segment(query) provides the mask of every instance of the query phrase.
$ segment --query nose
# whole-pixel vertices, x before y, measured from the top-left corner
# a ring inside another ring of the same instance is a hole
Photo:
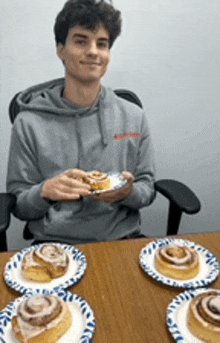
[[[97,45],[95,41],[94,41],[88,46],[87,53],[88,55],[92,56],[96,56],[98,54],[98,50]]]

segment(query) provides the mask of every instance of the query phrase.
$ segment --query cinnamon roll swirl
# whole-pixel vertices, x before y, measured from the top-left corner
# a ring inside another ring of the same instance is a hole
[[[85,183],[89,184],[92,190],[105,190],[110,189],[110,179],[107,175],[107,174],[99,172],[100,171],[94,171],[87,173],[87,176],[83,178],[83,180]]]
[[[199,272],[199,259],[198,252],[193,250],[189,247],[185,246],[182,246],[174,244],[158,249],[155,254],[155,266],[158,271],[162,274],[168,277],[181,280],[190,279],[196,276]]]
[[[68,268],[69,264],[69,258],[66,252],[61,248],[55,245],[47,244],[40,247],[33,251],[28,252],[24,257],[21,266],[21,272],[24,277],[32,281],[43,282],[50,282],[52,279],[57,278],[65,274]]]
[[[220,297],[215,290],[204,293],[200,294],[191,300],[188,311],[187,316],[187,325],[192,334],[198,338],[205,341],[205,342],[212,343],[220,342]]]
[[[19,342],[28,343],[42,343],[40,342],[54,343],[58,341],[68,330],[70,327],[72,322],[71,313],[68,306],[65,302],[59,298],[53,295],[38,295],[30,298],[20,303],[17,310],[17,314],[12,318],[12,329],[15,335]]]

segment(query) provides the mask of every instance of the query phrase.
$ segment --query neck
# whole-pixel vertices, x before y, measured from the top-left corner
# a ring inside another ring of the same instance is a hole
[[[72,82],[66,78],[66,82],[64,90],[63,97],[73,103],[81,107],[92,107],[94,104],[100,92],[101,86],[100,82],[94,83],[85,83],[79,82],[75,80]]]

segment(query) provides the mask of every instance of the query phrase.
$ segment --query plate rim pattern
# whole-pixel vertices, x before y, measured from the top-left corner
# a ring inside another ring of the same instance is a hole
[[[84,253],[74,246],[66,244],[58,243],[45,242],[45,243],[34,245],[23,249],[13,255],[6,264],[3,273],[3,277],[7,285],[20,293],[24,294],[35,291],[40,293],[47,290],[47,284],[44,282],[45,288],[37,288],[36,286],[32,287],[23,287],[22,282],[18,282],[15,280],[13,280],[11,273],[15,268],[19,268],[24,255],[29,252],[48,244],[55,245],[64,249],[64,251],[68,252],[73,255],[73,260],[79,262],[79,265],[75,275],[64,282],[55,287],[51,288],[49,287],[48,289],[52,290],[57,291],[60,289],[65,289],[69,287],[74,285],[81,279],[85,272],[87,267],[87,263],[86,258]]]
[[[219,289],[209,288],[197,288],[195,289],[185,290],[185,291],[174,297],[168,306],[166,312],[166,323],[169,331],[174,339],[175,340],[179,343],[187,343],[189,342],[184,339],[184,334],[176,321],[175,314],[179,307],[186,301],[188,301],[192,299],[197,295],[202,293],[206,293],[210,291],[216,291],[219,296],[220,296],[220,291]]]
[[[85,320],[85,327],[82,335],[78,343],[90,343],[94,334],[96,325],[94,313],[90,306],[84,298],[63,289],[61,289],[57,292],[52,290],[44,290],[44,294],[51,294],[56,295],[61,298],[65,302],[76,303],[78,306],[82,315],[84,316]],[[7,343],[4,338],[5,335],[4,330],[8,324],[10,325],[12,320],[13,312],[16,308],[20,302],[26,299],[38,294],[38,292],[32,292],[21,295],[23,296],[17,298],[6,306],[0,313],[0,343]]]
[[[147,274],[160,283],[166,285],[173,287],[185,288],[187,289],[204,287],[212,283],[217,277],[219,273],[219,264],[217,260],[217,257],[212,254],[209,250],[196,243],[192,241],[180,238],[160,238],[153,241],[144,246],[141,250],[139,257],[139,262],[141,267]],[[175,280],[162,275],[152,268],[152,266],[146,263],[145,259],[147,255],[151,255],[155,253],[156,250],[162,247],[175,243],[176,241],[181,242],[185,245],[190,247],[194,249],[205,256],[206,260],[206,264],[213,268],[212,269],[205,279],[198,280],[194,281],[182,280]]]

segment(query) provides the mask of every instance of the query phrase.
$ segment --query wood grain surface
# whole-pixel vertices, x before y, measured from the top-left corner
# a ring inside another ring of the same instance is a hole
[[[83,297],[87,301],[94,311],[96,320],[96,329],[92,343],[142,343],[146,342],[153,343],[161,342],[166,343],[174,342],[167,328],[165,319],[167,307],[173,298],[184,290],[178,289],[162,285],[155,281],[144,272],[139,265],[139,256],[141,249],[152,240],[152,239],[126,240],[113,242],[97,243],[77,246],[86,256],[88,265],[84,276],[78,283],[69,289],[73,293]],[[10,302],[21,295],[18,292],[14,291],[7,286],[3,278],[3,272],[6,263],[15,252],[0,253],[0,265],[1,275],[0,284],[1,288],[0,311]],[[181,237],[195,242],[210,250],[220,260],[220,233],[208,233],[206,234],[199,234]],[[220,289],[220,279],[218,278],[210,287]]]

